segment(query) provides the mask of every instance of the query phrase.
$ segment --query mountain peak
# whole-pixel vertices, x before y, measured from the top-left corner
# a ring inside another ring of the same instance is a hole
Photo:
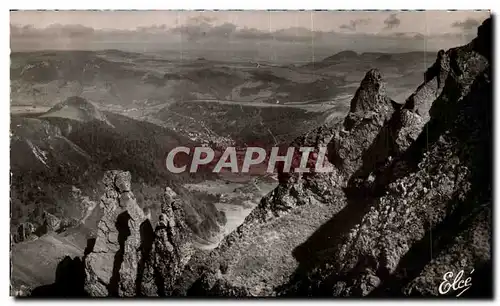
[[[389,100],[386,95],[385,84],[382,75],[378,69],[372,69],[367,72],[353,98],[351,101],[350,113],[354,113],[372,111],[377,111],[379,105],[388,104]]]
[[[491,60],[492,42],[493,39],[492,34],[492,18],[490,17],[484,21],[478,28],[477,35],[473,42],[477,51],[483,55],[489,60]]]
[[[358,56],[358,55],[355,51],[349,50],[344,50],[324,59],[323,62],[328,62],[332,61],[348,59],[357,58]]]
[[[96,105],[89,101],[84,98],[77,96],[73,96],[68,98],[64,101],[55,105],[48,111],[39,117],[45,118],[50,117],[56,117],[70,119],[82,122],[94,121],[95,120],[99,121],[103,121],[109,124],[105,115],[100,111]]]

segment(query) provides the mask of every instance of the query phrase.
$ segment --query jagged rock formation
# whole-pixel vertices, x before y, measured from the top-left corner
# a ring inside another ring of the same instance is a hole
[[[172,295],[176,279],[180,276],[185,266],[195,251],[191,243],[191,232],[185,223],[185,218],[181,202],[178,196],[170,187],[165,188],[165,201],[162,206],[162,213],[154,231],[154,237],[147,246],[143,249],[144,255],[149,257],[145,264],[145,272],[140,281],[141,285],[141,295],[152,296],[165,296]]]
[[[420,264],[434,257],[431,252],[448,259],[442,262],[438,270],[458,268],[467,269],[484,266],[490,258],[490,234],[487,221],[485,227],[474,240],[480,244],[468,251],[460,250],[457,257],[449,253],[447,240],[452,239],[460,229],[470,227],[468,218],[474,218],[479,213],[486,213],[490,209],[491,185],[488,166],[483,160],[491,149],[490,122],[486,119],[491,108],[491,86],[490,81],[479,75],[472,90],[452,74],[447,82],[463,85],[464,90],[458,93],[456,88],[446,94],[456,94],[457,109],[448,109],[450,117],[432,117],[428,125],[428,133],[422,133],[412,151],[394,162],[384,174],[391,178],[383,178],[384,182],[391,181],[385,189],[386,195],[375,199],[368,212],[350,229],[343,234],[341,242],[324,251],[322,259],[306,272],[308,282],[298,281],[299,292],[313,292],[317,294],[332,294],[342,296],[360,295],[365,296],[377,289],[382,281],[393,283],[387,290],[394,292],[398,286],[390,279],[397,278],[399,283],[407,283],[413,273],[418,274]],[[431,289],[414,285],[408,285],[422,294]],[[425,282],[438,283],[442,274],[427,280],[423,275]],[[445,99],[433,103],[438,108]],[[418,245],[428,240],[428,245]]]
[[[301,146],[328,147],[328,160],[336,167],[332,173],[280,174],[280,184],[211,255],[206,272],[192,285],[190,293],[197,295],[249,296],[289,295],[342,296],[435,295],[444,273],[451,269],[456,273],[461,269],[475,268],[479,272],[474,276],[491,280],[491,164],[492,137],[491,128],[492,93],[491,74],[491,18],[478,29],[478,37],[469,44],[438,53],[437,61],[425,75],[423,83],[402,107],[385,96],[382,78],[376,70],[368,72],[351,103],[351,110],[343,123],[323,126],[296,140],[293,145]],[[491,291],[476,289],[464,294],[491,296]]]
[[[20,242],[34,240],[42,236],[52,232],[59,232],[69,227],[75,226],[77,222],[75,219],[69,218],[63,218],[61,219],[50,213],[44,210],[36,223],[40,224],[37,228],[33,223],[29,222],[25,222],[21,223],[17,226],[16,230],[12,238],[12,242],[18,243]]]
[[[85,291],[92,296],[143,296],[170,295],[173,284],[194,251],[191,246],[190,231],[185,222],[182,202],[175,192],[167,186],[165,193],[165,201],[162,206],[162,214],[155,229],[136,201],[131,189],[131,176],[129,172],[114,170],[105,172],[103,180],[105,188],[105,193],[101,198],[100,204],[104,211],[104,215],[98,225],[97,236],[93,248],[88,250],[84,260],[85,268]]]
[[[373,144],[380,131],[391,117],[394,111],[394,102],[387,97],[385,91],[385,84],[379,71],[374,69],[369,71],[364,78],[354,97],[351,102],[351,106],[350,111],[344,121],[342,130],[338,131],[330,144],[330,150],[329,159],[347,178],[351,175],[363,165],[367,163],[365,155],[368,145]],[[373,153],[369,158],[376,159]],[[380,151],[375,148],[374,152]]]
[[[137,204],[130,187],[131,176],[129,172],[114,170],[105,172],[103,180],[105,188],[105,194],[101,197],[100,204],[104,211],[104,215],[98,225],[97,237],[92,251],[85,257],[85,289],[91,296],[134,296],[136,291],[135,279],[137,274],[137,265],[141,256],[139,249],[141,242],[140,228],[142,223],[146,221],[143,211]]]

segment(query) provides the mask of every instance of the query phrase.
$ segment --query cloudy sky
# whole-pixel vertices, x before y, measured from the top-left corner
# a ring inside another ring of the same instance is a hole
[[[478,25],[490,15],[489,11],[214,11],[11,11],[11,46],[12,50],[62,49],[99,49],[113,47],[119,49],[136,48],[140,47],[144,50],[155,50],[179,48],[179,44],[184,44],[182,48],[209,48],[218,46],[222,48],[247,48],[256,43],[269,49],[288,49],[284,46],[292,42],[296,48],[308,48],[310,52],[331,48],[338,49],[351,49],[357,51],[390,51],[431,50],[449,47],[464,43],[474,37]]]

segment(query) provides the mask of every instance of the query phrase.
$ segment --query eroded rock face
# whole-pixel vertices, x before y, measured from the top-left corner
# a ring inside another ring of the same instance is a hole
[[[180,276],[185,266],[194,253],[194,249],[191,242],[191,232],[185,223],[183,207],[179,197],[171,188],[166,187],[164,195],[164,201],[158,223],[154,230],[154,237],[151,241],[149,246],[150,250],[148,259],[145,263],[145,268],[141,286],[143,295],[151,296],[155,295],[164,296],[172,295],[176,279]]]
[[[105,188],[105,193],[101,198],[101,205],[104,210],[104,215],[98,225],[97,237],[93,249],[85,258],[85,289],[91,296],[162,296],[171,295],[173,285],[194,252],[191,242],[191,233],[184,221],[183,205],[177,194],[168,186],[165,191],[164,200],[158,224],[154,227],[137,203],[134,194],[130,189],[131,177],[130,172],[118,171],[107,171],[104,176],[103,181]]]
[[[377,150],[369,147],[375,143],[381,131],[394,112],[394,102],[386,96],[385,87],[385,83],[379,71],[374,69],[367,72],[351,102],[350,112],[345,119],[343,125],[343,129],[338,130],[330,145],[329,152],[329,159],[342,173],[347,179],[356,172],[362,165],[367,163],[365,154],[368,150],[372,151],[370,155],[371,161],[369,162],[376,163],[381,158],[376,155]]]
[[[138,264],[141,259],[141,253],[139,249],[141,245],[141,235],[140,230],[142,223],[147,222],[142,210],[137,204],[135,197],[130,190],[130,184],[131,176],[129,172],[114,170],[105,172],[103,180],[105,194],[101,197],[100,204],[104,211],[104,215],[98,224],[97,235],[93,251],[85,257],[85,270],[86,274],[85,289],[91,296],[135,296],[137,290],[135,281],[138,271]]]

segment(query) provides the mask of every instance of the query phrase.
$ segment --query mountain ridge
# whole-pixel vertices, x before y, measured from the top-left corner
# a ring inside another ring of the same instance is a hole
[[[491,18],[478,29],[478,37],[467,45],[451,49],[444,53],[444,65],[437,61],[438,71],[447,76],[442,87],[437,85],[441,73],[431,73],[416,92],[425,92],[420,100],[421,109],[418,113],[411,107],[392,109],[388,106],[388,114],[369,111],[384,105],[374,94],[360,95],[367,106],[357,115],[357,99],[351,101],[351,111],[341,126],[323,126],[295,143],[302,145],[328,145],[330,162],[338,165],[332,174],[305,174],[301,176],[281,176],[280,185],[260,203],[238,229],[226,238],[210,257],[212,263],[191,288],[193,294],[224,296],[339,296],[436,295],[442,275],[431,274],[425,269],[419,273],[419,268],[437,266],[437,261],[418,260],[414,266],[407,258],[418,258],[427,252],[430,244],[434,244],[434,250],[449,263],[449,267],[458,269],[475,266],[483,270],[482,276],[491,278],[484,268],[491,259],[491,230],[485,217],[476,217],[475,209],[488,217],[491,205],[491,171],[486,153],[491,151],[491,121],[483,119],[491,114],[491,87],[488,48],[491,44]],[[465,239],[459,229],[477,226],[461,219],[484,220],[477,233],[480,244],[476,247],[466,247],[460,243],[453,247],[453,239]],[[406,276],[398,264],[405,265],[411,276]],[[479,296],[491,294],[486,290],[475,290]],[[466,256],[462,262],[457,255],[457,248]],[[353,152],[343,155],[338,153],[343,147]],[[434,228],[434,235],[429,237],[429,226]],[[374,83],[373,72],[366,77]],[[373,160],[374,152],[380,157]],[[345,163],[352,166],[339,166]]]

